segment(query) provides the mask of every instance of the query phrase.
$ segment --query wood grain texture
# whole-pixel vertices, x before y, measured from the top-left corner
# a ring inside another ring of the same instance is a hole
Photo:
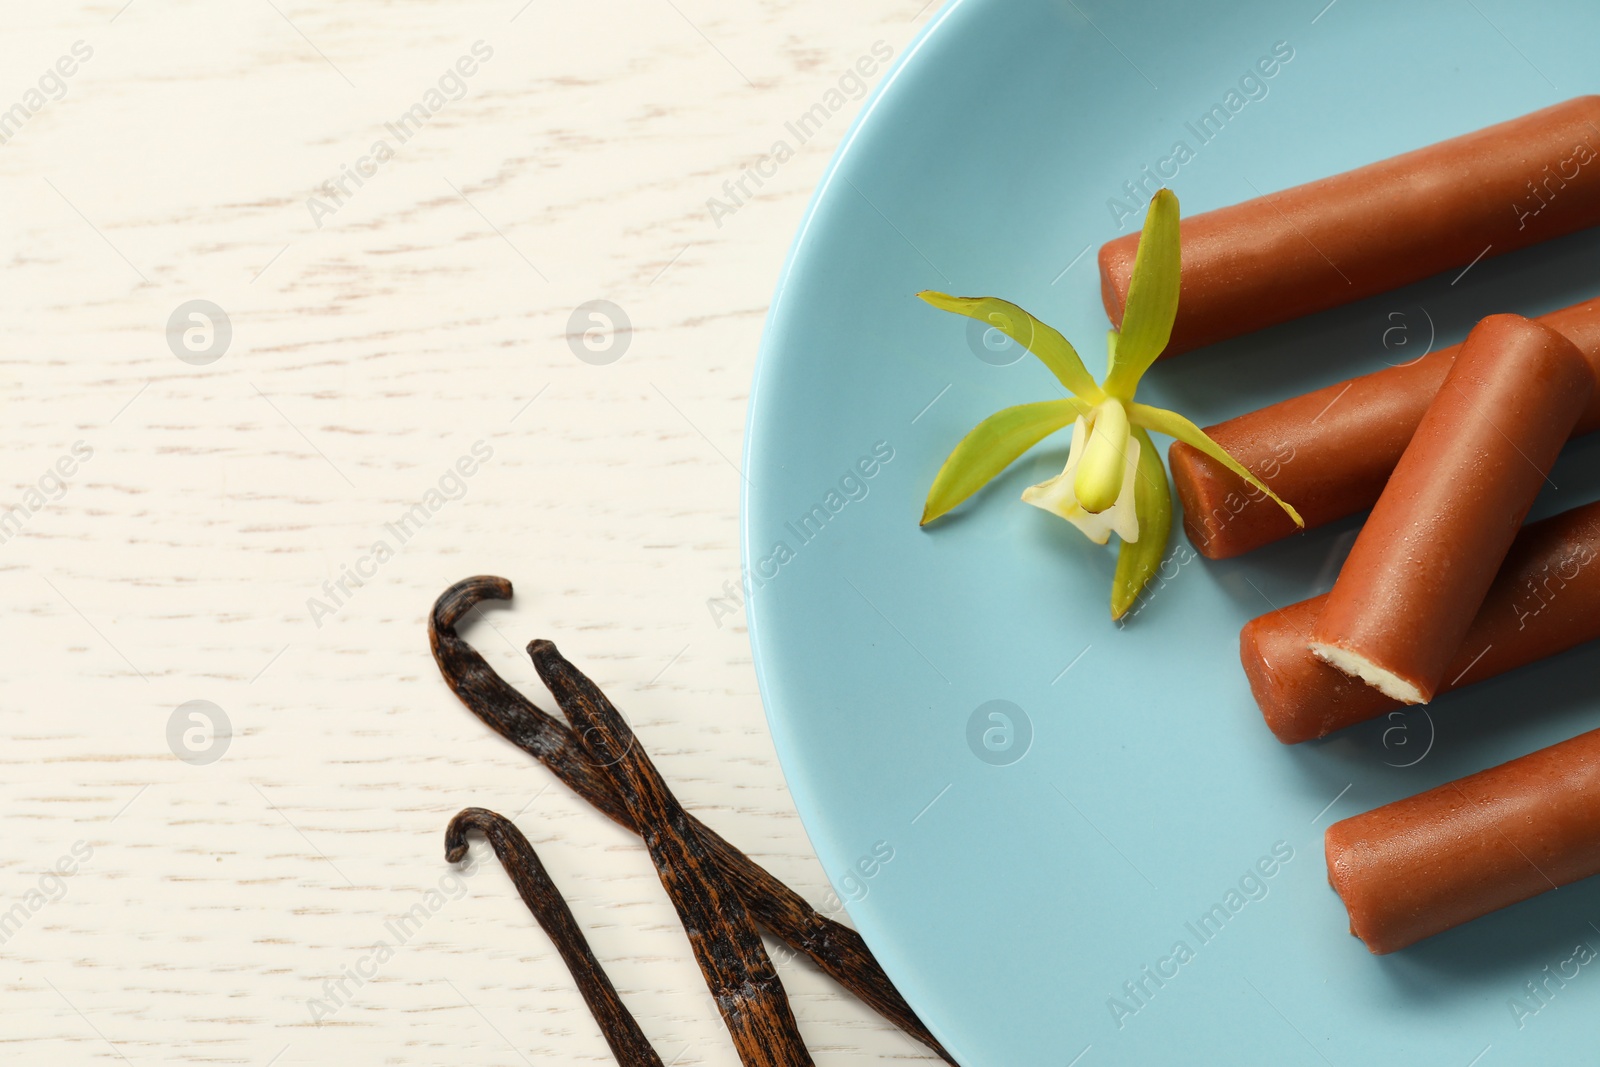
[[[859,103],[851,100],[731,213],[715,221],[707,208],[880,40],[898,55],[930,12],[914,2],[637,0],[633,3],[111,0],[0,11],[0,113],[20,102],[0,148],[7,282],[0,304],[0,635],[7,649],[0,784],[8,847],[0,864],[0,1053],[13,1063],[610,1063],[610,1056],[563,966],[494,863],[460,880],[438,848],[450,815],[471,804],[504,811],[534,843],[629,1007],[669,1064],[738,1062],[643,848],[464,711],[433,670],[423,620],[440,590],[471,573],[506,573],[519,595],[466,630],[502,674],[545,700],[522,645],[550,636],[617,700],[683,804],[824,910],[837,909],[787,796],[760,708],[742,615],[714,618],[707,605],[737,573],[738,458],[757,341],[776,276],[810,192]],[[818,1064],[934,1060],[804,963],[775,955]],[[173,355],[165,327],[175,308],[199,298],[225,309],[233,339],[216,362],[196,366]],[[602,366],[577,358],[567,335],[575,307],[610,300],[632,320],[623,358]],[[175,757],[168,726],[188,701],[211,701],[232,723],[220,758],[201,730]],[[318,219],[306,202],[383,137],[396,153]],[[493,52],[436,111],[426,94],[480,40]],[[421,102],[428,116],[402,144],[385,128]],[[80,42],[93,53],[67,76],[39,80]]]

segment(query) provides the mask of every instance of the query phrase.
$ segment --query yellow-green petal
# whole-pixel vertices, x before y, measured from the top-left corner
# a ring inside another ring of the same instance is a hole
[[[1263,482],[1230,455],[1191,421],[1176,412],[1133,402],[1130,406],[1130,419],[1136,425],[1163,433],[1192,446],[1214,459],[1264,493],[1287,513],[1300,528],[1306,524],[1294,507],[1284,501]]]
[[[964,501],[1040,440],[1092,411],[1092,406],[1073,397],[1010,407],[990,416],[969,432],[948,456],[935,478],[928,495],[921,521],[923,525],[947,513]]]
[[[995,297],[960,297],[933,291],[924,291],[916,295],[934,307],[977,320],[1002,331],[1041,360],[1070,392],[1092,403],[1098,402],[1105,395],[1085,367],[1075,349],[1060,332],[1037,319],[1019,306]]]
[[[1173,516],[1170,488],[1161,458],[1146,430],[1135,425],[1131,431],[1140,446],[1135,493],[1135,511],[1139,526],[1139,536],[1136,542],[1124,542],[1120,545],[1111,594],[1111,611],[1113,619],[1121,619],[1132,606],[1143,589],[1159,568],[1169,540]]]
[[[1131,400],[1142,375],[1168,345],[1178,307],[1181,263],[1178,199],[1169,189],[1160,189],[1150,203],[1135,256],[1113,363],[1105,381],[1105,391],[1113,396]]]
[[[1122,403],[1114,399],[1107,399],[1096,406],[1090,434],[1075,474],[1074,493],[1080,506],[1092,514],[1103,512],[1115,504],[1121,491],[1129,463],[1127,456],[1129,433],[1128,414]]]

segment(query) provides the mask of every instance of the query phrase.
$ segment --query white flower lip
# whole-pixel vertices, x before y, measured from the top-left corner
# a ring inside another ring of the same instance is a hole
[[[1141,445],[1132,435],[1127,439],[1122,487],[1113,506],[1100,513],[1089,513],[1079,504],[1074,489],[1075,473],[1091,429],[1083,416],[1075,419],[1068,459],[1061,474],[1024,490],[1021,500],[1058,516],[1071,523],[1095,544],[1106,544],[1113,531],[1125,542],[1136,542],[1139,535],[1139,525],[1135,507],[1135,481]]]

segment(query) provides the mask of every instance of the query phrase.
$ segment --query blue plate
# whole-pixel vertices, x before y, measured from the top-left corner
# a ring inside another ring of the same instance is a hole
[[[752,396],[743,533],[752,642],[773,733],[800,813],[839,897],[906,997],[964,1065],[1217,1063],[1458,1065],[1591,1059],[1600,989],[1600,939],[1600,885],[1584,882],[1496,914],[1387,958],[1367,954],[1326,882],[1321,833],[1334,821],[1598,726],[1595,648],[1583,649],[1319,743],[1284,748],[1264,728],[1237,661],[1237,630],[1256,613],[1326,590],[1357,528],[1350,520],[1223,564],[1199,559],[1178,532],[1162,575],[1125,627],[1111,623],[1106,605],[1115,555],[1017,497],[1064,464],[1065,434],[1046,442],[948,520],[919,530],[920,503],[943,457],[968,428],[1002,406],[1058,395],[1042,365],[912,296],[923,288],[1009,297],[1060,328],[1097,367],[1105,346],[1094,251],[1142,220],[1141,178],[1164,167],[1189,214],[1277,190],[1594,91],[1600,12],[1591,2],[1299,3],[1164,4],[1106,0],[962,0],[940,12],[866,106],[818,191],[777,291]],[[1458,340],[1486,312],[1540,313],[1600,293],[1600,239],[1586,233],[1157,365],[1140,396],[1207,423]],[[1600,440],[1569,447],[1538,512],[1561,510],[1600,496]]]

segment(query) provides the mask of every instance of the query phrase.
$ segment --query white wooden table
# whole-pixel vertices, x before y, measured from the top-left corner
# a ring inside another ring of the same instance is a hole
[[[810,192],[857,108],[857,61],[903,48],[932,12],[915,0],[585,0],[341,0],[107,0],[5,6],[0,19],[0,182],[4,236],[0,613],[4,847],[0,868],[0,1054],[7,1063],[486,1064],[609,1062],[609,1054],[552,948],[492,861],[460,881],[442,858],[445,822],[466,804],[511,814],[539,849],[629,1005],[666,1060],[681,1066],[737,1062],[643,848],[469,715],[439,680],[427,648],[424,613],[449,582],[479,572],[511,577],[519,597],[466,631],[504,676],[545,700],[521,645],[546,635],[615,696],[685,803],[821,907],[829,892],[787,795],[758,698],[742,612],[712,609],[738,571],[739,462],[748,384],[772,286]],[[930,1058],[803,963],[783,972],[818,1063]],[[632,329],[573,313],[595,299],[622,308]],[[428,918],[396,937],[394,921],[421,902]],[[816,121],[803,145],[785,125],[809,112]]]

